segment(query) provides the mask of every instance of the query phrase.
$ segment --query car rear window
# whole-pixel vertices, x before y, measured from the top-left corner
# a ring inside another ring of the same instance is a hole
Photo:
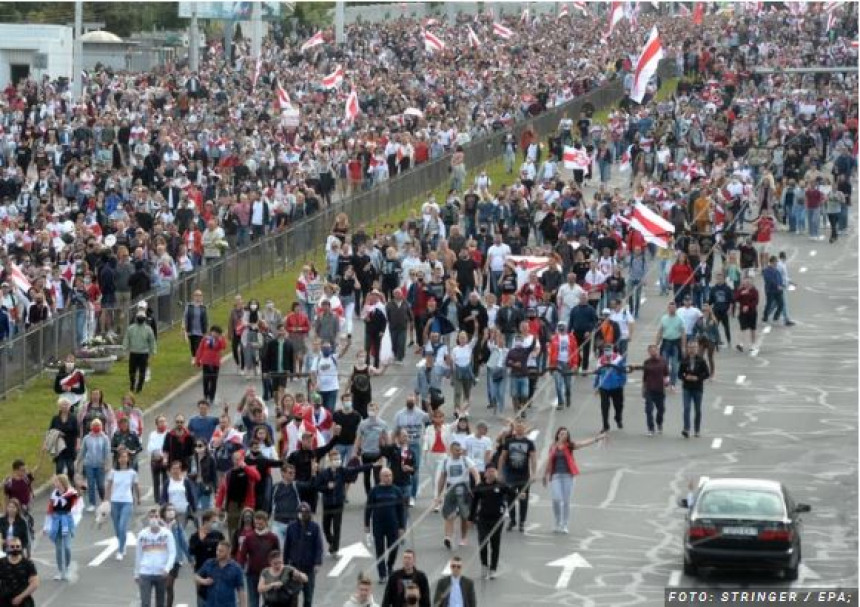
[[[697,515],[731,518],[741,518],[745,517],[760,518],[781,518],[786,513],[782,496],[774,492],[750,489],[715,489],[705,491],[698,501]]]

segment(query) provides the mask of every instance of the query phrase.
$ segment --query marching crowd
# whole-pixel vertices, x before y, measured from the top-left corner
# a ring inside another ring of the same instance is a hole
[[[495,184],[482,172],[469,184],[452,169],[452,187],[445,201],[430,199],[393,233],[371,232],[338,215],[326,245],[326,267],[303,267],[288,313],[267,302],[238,297],[224,327],[210,319],[200,292],[186,306],[183,325],[191,362],[203,371],[203,394],[194,416],[157,417],[149,429],[134,399],[146,370],[145,358],[130,364],[131,390],[114,409],[69,358],[54,383],[60,397],[45,445],[57,467],[44,531],[56,545],[57,579],[67,579],[76,522],[84,505],[97,519],[112,518],[122,561],[134,506],[141,503],[139,463],[148,460],[155,504],[138,536],[134,567],[143,605],[171,605],[181,563],[189,566],[200,605],[312,605],[324,554],[339,557],[344,509],[363,491],[363,522],[382,588],[382,605],[478,605],[474,581],[463,575],[460,555],[451,558],[451,572],[431,586],[412,549],[402,550],[402,567],[394,568],[412,524],[427,524],[416,509],[422,469],[431,482],[432,509],[442,513],[442,545],[465,554],[474,524],[484,576],[495,578],[504,529],[525,531],[530,491],[541,481],[550,487],[556,533],[569,534],[572,492],[579,470],[574,452],[624,427],[628,377],[641,372],[645,433],[662,435],[666,400],[681,392],[684,439],[702,435],[702,394],[722,355],[757,352],[756,330],[764,323],[781,321],[790,328],[788,258],[771,244],[777,230],[818,240],[826,217],[832,243],[848,229],[857,151],[857,74],[760,74],[754,69],[799,61],[856,62],[856,49],[823,28],[826,15],[760,14],[708,15],[701,26],[662,17],[659,27],[685,76],[673,97],[613,111],[606,127],[565,117],[544,145],[535,137],[509,142],[505,154],[511,184]],[[346,135],[357,142],[409,136],[456,146],[458,136],[534,111],[508,96],[548,69],[577,67],[596,84],[617,54],[589,37],[573,54],[557,41],[579,22],[531,24],[536,47],[488,45],[462,57],[471,65],[491,65],[519,49],[510,72],[450,71],[411,45],[408,20],[373,29],[350,28],[348,51],[313,63],[322,74],[337,60],[360,75],[367,120]],[[247,159],[259,170],[270,152],[282,132],[232,102],[237,92],[209,62],[198,77],[168,73],[100,96],[102,109],[120,110],[126,93],[156,108],[162,77],[179,84],[178,121],[166,120],[173,107],[162,103],[157,140],[169,147],[172,134],[188,137],[190,125],[212,125],[206,113],[229,107],[249,123]],[[211,183],[207,140],[179,146],[153,175],[228,191],[212,197],[220,209],[246,203],[254,210],[310,174],[274,163],[274,185],[242,191],[251,174],[234,168]],[[21,605],[39,584],[27,555],[34,534],[28,471],[19,460],[6,482],[5,551],[0,573],[15,577]],[[574,385],[586,381],[599,396],[601,417],[595,436],[578,441],[562,426],[542,457],[528,432],[540,382],[551,381],[561,418],[578,405]],[[302,104],[320,104],[317,122],[308,121],[302,162],[332,162],[325,143],[355,153],[344,140],[325,142],[336,115],[310,84],[294,87]],[[307,61],[289,48],[267,47],[261,81],[295,84]],[[413,387],[402,408],[386,419],[381,414],[372,379],[387,373],[406,376]],[[241,402],[223,408],[217,398],[221,359],[228,352],[248,385]],[[654,331],[637,325],[644,290],[656,281],[666,309]],[[434,118],[393,133],[385,115],[412,102]],[[435,90],[404,80],[405,99],[395,101],[389,87],[422,62]],[[568,174],[561,157],[565,144],[588,149],[592,164]],[[346,606],[375,606],[372,581],[362,574]],[[144,310],[129,341],[155,352]],[[555,79],[535,100],[576,95],[571,82]],[[130,173],[121,144],[102,176]],[[638,365],[628,347],[635,334],[647,336],[647,357]],[[178,168],[189,149],[202,156],[192,177]],[[659,217],[662,231],[643,228],[639,208]],[[129,249],[140,263],[151,254],[145,239]],[[251,211],[264,222],[245,236],[262,236],[272,216]],[[630,188],[608,185],[619,170]],[[155,116],[146,112],[138,133],[146,132]],[[189,84],[210,90],[209,96],[192,96]],[[484,403],[492,422],[474,421]],[[86,237],[89,218],[81,216],[78,233]],[[93,152],[113,141],[99,136]],[[470,107],[471,98],[486,99],[486,106]],[[370,69],[371,56],[387,69]],[[178,202],[192,198],[180,188]],[[456,83],[464,97],[449,94]]]

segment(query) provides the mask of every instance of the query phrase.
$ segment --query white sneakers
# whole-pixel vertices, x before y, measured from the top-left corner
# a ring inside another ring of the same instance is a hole
[[[96,508],[92,505],[90,505],[86,508],[86,512],[94,512]]]
[[[119,561],[123,561],[124,557],[124,555],[123,553],[118,551],[115,556],[116,560]]]

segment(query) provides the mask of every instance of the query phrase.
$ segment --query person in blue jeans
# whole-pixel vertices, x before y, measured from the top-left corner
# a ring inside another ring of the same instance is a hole
[[[670,385],[674,388],[677,382],[679,369],[679,363],[686,340],[684,321],[677,314],[677,306],[674,299],[667,304],[667,313],[661,318],[656,340],[660,347],[660,353],[670,366]]]
[[[87,484],[87,496],[88,502],[87,511],[92,513],[105,497],[105,471],[110,468],[111,455],[110,442],[103,430],[101,419],[94,419],[91,424],[90,431],[81,441],[81,449],[78,457],[82,464]]]
[[[106,493],[106,500],[110,502],[111,508],[111,517],[118,543],[118,548],[116,554],[116,560],[124,560],[126,544],[129,525],[135,504],[140,504],[140,489],[138,479],[138,474],[130,465],[130,453],[125,449],[121,447],[117,454],[115,468],[111,472],[107,480]]]
[[[680,365],[679,374],[682,381],[683,423],[683,429],[682,434],[684,438],[689,438],[691,426],[690,421],[691,408],[694,414],[693,427],[696,438],[700,436],[701,427],[704,381],[710,377],[710,370],[704,358],[699,354],[698,345],[694,340],[687,344],[686,354]]]

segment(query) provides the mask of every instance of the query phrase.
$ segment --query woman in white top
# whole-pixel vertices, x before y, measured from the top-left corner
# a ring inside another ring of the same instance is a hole
[[[108,476],[106,490],[106,501],[110,502],[111,516],[118,543],[118,548],[115,559],[120,561],[124,558],[129,524],[133,513],[134,504],[140,504],[140,490],[137,472],[130,465],[130,456],[127,450],[121,448],[117,456],[115,467]]]
[[[162,485],[166,482],[167,476],[167,466],[166,457],[162,450],[163,450],[166,435],[169,431],[166,419],[163,415],[159,415],[156,419],[156,429],[150,432],[148,439],[146,448],[150,458],[150,463],[152,475],[153,491],[156,501],[159,500],[162,490]]]
[[[422,468],[426,464],[426,468],[433,471],[434,477],[434,492],[437,485],[441,471],[441,463],[445,458],[452,440],[452,429],[450,425],[444,423],[445,419],[444,411],[437,409],[431,415],[431,424],[425,427],[423,438]],[[440,507],[436,506],[433,511],[438,511]]]
[[[193,493],[193,486],[184,469],[181,460],[176,460],[170,463],[169,475],[163,489],[159,504],[170,504],[176,511],[177,518],[183,529],[188,520],[194,513],[196,509],[196,502]]]
[[[453,425],[451,437],[451,442],[456,442],[465,448],[466,442],[471,435],[471,431],[468,417],[464,415],[459,417]]]
[[[452,384],[454,388],[454,403],[456,412],[461,415],[468,411],[471,390],[475,382],[475,376],[473,366],[473,352],[478,336],[477,331],[470,342],[466,331],[462,331],[458,334],[457,343],[451,351],[452,377]]]

